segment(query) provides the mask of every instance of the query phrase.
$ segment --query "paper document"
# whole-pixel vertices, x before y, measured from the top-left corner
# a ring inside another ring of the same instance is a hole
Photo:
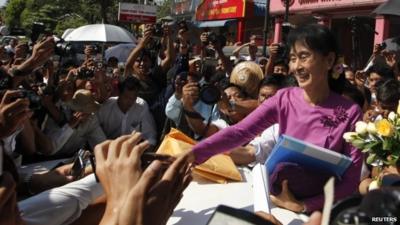
[[[325,200],[323,209],[322,220],[321,225],[329,225],[330,216],[334,199],[334,177],[331,177],[327,182],[324,187],[324,192]]]
[[[271,205],[269,188],[268,181],[268,174],[266,170],[266,166],[262,164],[258,163],[252,170],[253,182],[254,207],[254,212],[261,211],[271,214]]]

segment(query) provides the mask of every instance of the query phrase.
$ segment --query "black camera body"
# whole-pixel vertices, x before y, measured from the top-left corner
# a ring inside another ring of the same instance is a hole
[[[182,30],[181,29],[185,31],[188,31],[189,30],[188,27],[187,23],[185,19],[182,19],[182,20],[178,22],[178,30]]]
[[[382,43],[378,45],[378,50],[380,51],[384,51],[382,50],[386,49],[387,45],[385,42],[382,42]]]
[[[221,98],[221,93],[218,87],[212,84],[207,83],[200,86],[200,88],[199,97],[201,101],[209,105],[213,105],[217,103]]]
[[[15,99],[22,98],[27,98],[29,101],[30,102],[29,107],[30,109],[35,110],[40,109],[42,105],[41,102],[41,98],[38,94],[31,90],[21,89],[19,89],[20,93],[20,96]]]
[[[85,80],[90,79],[94,77],[95,70],[90,68],[83,67],[79,68],[79,69],[77,73],[77,78],[80,79]]]
[[[164,29],[162,23],[157,23],[154,25],[153,32],[153,36],[158,37],[160,38],[164,36]]]
[[[213,32],[208,32],[208,39],[209,43],[214,44],[219,43],[223,48],[226,44],[226,39],[223,35],[219,35]]]
[[[74,51],[71,44],[67,42],[66,42],[62,39],[57,42],[56,41],[54,52],[56,55],[63,56],[68,56],[73,54],[74,52]]]

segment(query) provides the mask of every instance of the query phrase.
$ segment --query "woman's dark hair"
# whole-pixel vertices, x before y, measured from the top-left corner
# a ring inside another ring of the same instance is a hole
[[[378,86],[376,96],[378,101],[381,105],[382,108],[390,110],[394,110],[396,107],[400,98],[400,85],[399,81],[392,79],[384,81],[381,85]]]
[[[331,30],[325,26],[317,24],[308,24],[294,29],[289,33],[288,40],[288,46],[292,49],[297,41],[303,42],[308,48],[325,56],[332,52],[335,54],[335,60],[334,64],[336,64],[339,52],[339,48],[337,40],[335,36]],[[344,86],[346,80],[343,72],[336,80],[332,75],[332,68],[328,75],[328,81],[330,89],[338,94],[342,94]]]
[[[128,76],[127,78],[120,82],[119,81],[118,87],[120,95],[121,94],[126,90],[135,91],[139,91],[139,90],[141,86],[140,81],[136,78],[132,76]]]

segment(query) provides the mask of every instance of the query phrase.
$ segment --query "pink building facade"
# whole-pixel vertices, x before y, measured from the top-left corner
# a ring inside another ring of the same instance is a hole
[[[371,13],[380,5],[388,0],[289,0],[289,23],[296,25],[304,23],[317,23],[325,25],[329,27],[338,34],[339,41],[342,46],[344,55],[350,62],[354,51],[352,44],[352,36],[355,32],[359,36],[357,41],[359,42],[360,50],[367,59],[372,51],[373,45],[381,43],[391,35],[391,28],[394,32],[393,26],[398,26],[399,20],[390,16],[374,15]],[[270,0],[270,13],[275,19],[273,42],[282,42],[282,25],[285,12],[285,0]],[[360,31],[354,32],[350,21],[352,17],[357,17],[360,22],[358,29],[362,29],[368,26],[370,31]],[[392,20],[397,20],[396,24],[392,24]],[[360,64],[364,63],[365,59],[361,59]],[[392,35],[400,35],[397,33]]]

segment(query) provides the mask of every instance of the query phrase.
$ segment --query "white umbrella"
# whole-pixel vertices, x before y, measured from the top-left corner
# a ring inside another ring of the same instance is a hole
[[[115,57],[117,58],[119,62],[126,62],[127,59],[132,50],[136,47],[136,45],[131,43],[127,43],[129,44],[119,44],[109,48],[105,50],[105,57],[107,61],[111,57]]]
[[[106,24],[93,24],[91,25],[86,25],[78,28],[74,30],[65,37],[65,41],[74,41],[107,42],[131,43],[133,43],[136,41],[133,35],[129,32],[123,28],[117,26]]]

